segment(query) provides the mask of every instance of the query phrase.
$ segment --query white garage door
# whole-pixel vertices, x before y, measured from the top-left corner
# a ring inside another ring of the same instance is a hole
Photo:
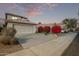
[[[27,34],[34,33],[36,32],[36,28],[35,25],[25,24],[14,24],[14,27],[17,31],[17,35]],[[8,27],[12,27],[12,24],[8,24]]]

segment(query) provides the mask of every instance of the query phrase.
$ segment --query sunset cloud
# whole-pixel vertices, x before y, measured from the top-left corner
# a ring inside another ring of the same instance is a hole
[[[51,9],[57,6],[58,6],[58,4],[52,3],[46,3],[44,4],[40,4],[34,5],[36,4],[32,5],[28,5],[28,7],[27,16],[34,17],[42,15],[44,12],[42,12],[42,9],[45,8]]]
[[[27,15],[31,17],[35,17],[41,15],[42,13],[41,9],[40,11],[41,7],[40,6],[38,7],[30,7],[27,12]]]

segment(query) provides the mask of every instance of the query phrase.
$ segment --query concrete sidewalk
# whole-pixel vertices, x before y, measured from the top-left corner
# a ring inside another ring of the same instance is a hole
[[[46,36],[42,34],[32,35],[27,37],[28,39],[28,41],[24,43],[22,43],[19,41],[24,48],[23,50],[10,54],[7,55],[10,56],[60,56],[69,45],[72,41],[76,35],[78,33],[68,33],[66,34],[61,36],[56,39],[57,38],[53,38],[55,37],[51,35],[51,34],[47,36]]]

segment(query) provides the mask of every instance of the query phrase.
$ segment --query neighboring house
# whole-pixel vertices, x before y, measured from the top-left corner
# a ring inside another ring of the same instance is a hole
[[[17,31],[17,35],[24,34],[28,34],[37,32],[36,31],[36,24],[31,22],[31,21],[28,20],[28,18],[17,15],[9,13],[6,13],[5,15],[6,19],[6,23],[7,27],[14,27]]]

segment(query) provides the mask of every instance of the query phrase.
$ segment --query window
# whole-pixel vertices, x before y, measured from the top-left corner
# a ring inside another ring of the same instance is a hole
[[[13,16],[12,19],[16,19],[18,18]]]

